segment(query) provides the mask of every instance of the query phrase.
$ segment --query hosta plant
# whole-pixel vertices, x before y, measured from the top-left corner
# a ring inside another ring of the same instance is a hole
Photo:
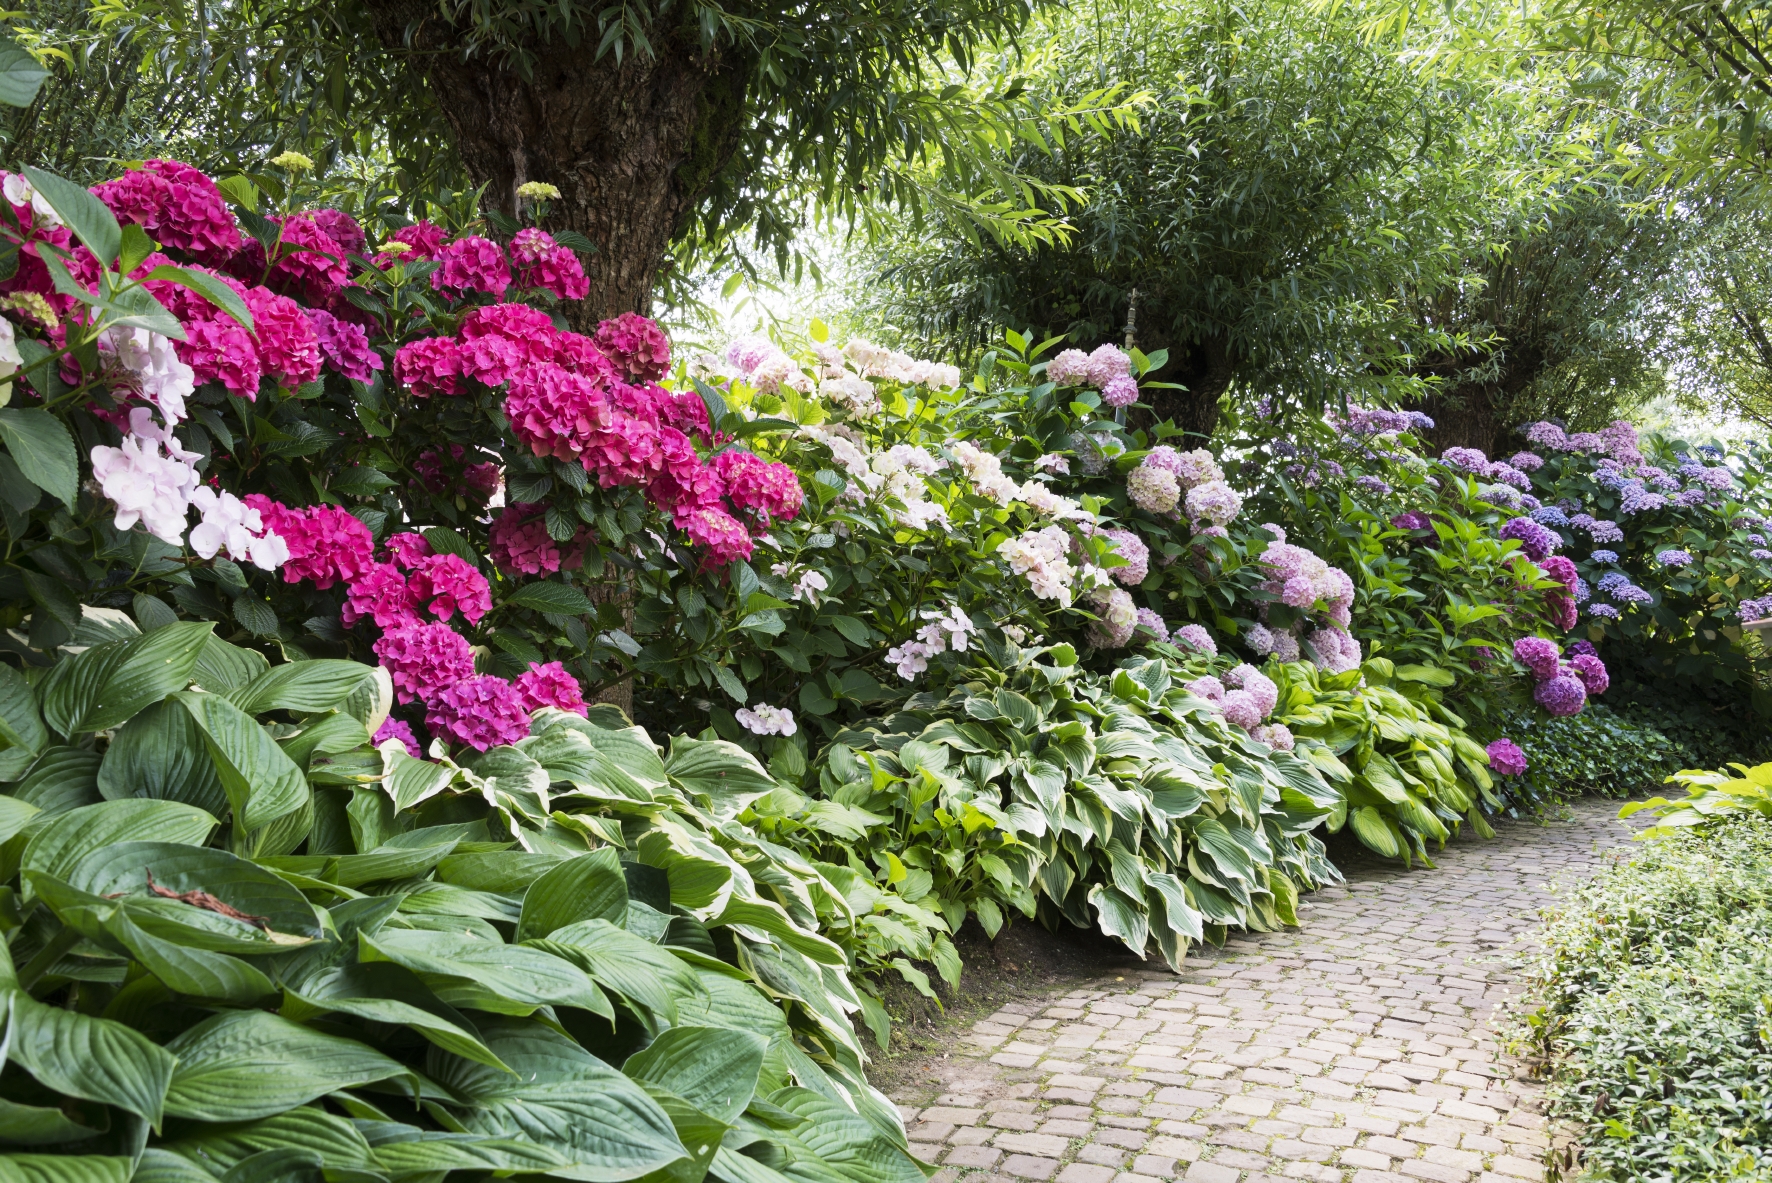
[[[799,821],[774,823],[793,842],[813,845],[894,900],[889,917],[895,927],[940,918],[950,930],[972,915],[990,935],[1016,912],[1054,926],[1062,922],[1101,929],[1143,957],[1151,946],[1176,967],[1193,941],[1221,939],[1229,927],[1265,930],[1296,923],[1297,894],[1338,876],[1312,832],[1339,800],[1312,766],[1288,752],[1271,750],[1225,720],[1213,703],[1187,692],[1162,658],[1131,658],[1107,675],[1087,672],[1069,645],[1047,647],[993,649],[991,663],[972,666],[946,696],[919,695],[877,726],[842,732],[817,762],[819,802]]]
[[[8,784],[0,802],[0,1001],[7,1061],[0,1083],[0,1140],[6,1177],[53,1183],[316,1179],[411,1181],[504,1176],[779,1183],[793,1177],[919,1183],[894,1109],[867,1085],[850,1017],[859,1006],[842,949],[818,930],[850,909],[838,886],[737,819],[778,786],[750,756],[723,742],[676,738],[664,752],[612,710],[537,711],[528,737],[457,761],[413,758],[399,739],[369,746],[392,698],[385,673],[347,661],[279,664],[216,639],[207,623],[170,623],[144,631],[119,613],[85,617],[79,652],[29,676],[0,666],[0,725]]]

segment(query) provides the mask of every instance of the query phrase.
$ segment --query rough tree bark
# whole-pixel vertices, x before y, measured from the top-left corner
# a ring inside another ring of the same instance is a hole
[[[1197,447],[1214,432],[1219,416],[1219,402],[1235,376],[1234,361],[1221,338],[1213,337],[1187,345],[1169,345],[1170,361],[1161,369],[1150,376],[1156,380],[1176,383],[1186,389],[1152,391],[1150,401],[1153,409],[1148,415],[1149,422],[1134,423],[1142,428],[1170,419],[1187,433],[1199,435],[1203,439],[1179,445],[1185,447]],[[1149,352],[1164,346],[1154,341],[1148,345],[1141,342],[1140,346]]]
[[[625,311],[648,312],[653,287],[674,238],[686,227],[699,199],[731,158],[744,131],[748,61],[728,50],[702,51],[692,30],[654,30],[652,57],[634,53],[594,60],[592,45],[568,45],[561,39],[534,46],[533,66],[527,76],[487,56],[461,57],[461,33],[423,0],[369,0],[379,35],[387,45],[416,51],[472,179],[487,186],[486,201],[506,213],[516,213],[516,188],[529,181],[549,182],[562,192],[551,205],[546,229],[578,231],[597,246],[585,265],[591,288],[586,299],[563,310],[575,329],[590,332],[599,321]]]

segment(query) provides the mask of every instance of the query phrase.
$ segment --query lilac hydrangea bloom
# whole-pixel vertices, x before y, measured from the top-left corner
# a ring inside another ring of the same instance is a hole
[[[1619,610],[1611,604],[1599,603],[1589,605],[1588,612],[1590,616],[1605,619],[1618,619],[1620,615]]]
[[[1147,608],[1139,608],[1136,613],[1136,626],[1151,631],[1159,641],[1167,641],[1169,636],[1166,624],[1162,617],[1152,610]]]
[[[1751,558],[1761,561],[1772,560],[1772,550],[1761,548],[1750,549],[1749,554]]]
[[[1657,553],[1656,558],[1657,563],[1665,567],[1678,568],[1689,566],[1693,561],[1693,557],[1687,550],[1670,548]]]
[[[1503,540],[1518,539],[1524,553],[1534,562],[1540,561],[1556,551],[1561,546],[1561,538],[1543,525],[1529,517],[1512,518],[1503,525],[1497,535]]]
[[[1546,526],[1556,528],[1569,528],[1570,520],[1567,514],[1560,508],[1553,506],[1545,506],[1533,511],[1530,515],[1532,519]]]
[[[1522,662],[1541,681],[1555,676],[1558,670],[1559,649],[1555,643],[1545,638],[1534,636],[1518,638],[1513,645],[1513,653],[1516,659]]]
[[[1599,549],[1592,552],[1590,560],[1597,563],[1612,564],[1620,561],[1617,553],[1608,549]]]
[[[1451,447],[1443,451],[1440,458],[1448,466],[1475,474],[1482,474],[1488,469],[1489,463],[1488,458],[1481,450],[1463,447]]]
[[[1182,626],[1174,631],[1170,639],[1172,644],[1179,649],[1195,651],[1211,656],[1217,656],[1218,649],[1214,640],[1204,628],[1196,623]]]
[[[1355,479],[1355,486],[1375,496],[1385,496],[1392,490],[1389,484],[1377,476],[1369,475],[1363,475]]]
[[[1585,704],[1587,696],[1586,688],[1580,679],[1568,674],[1559,674],[1539,683],[1534,692],[1534,699],[1553,717],[1567,717],[1580,713]]]
[[[1588,532],[1592,541],[1596,543],[1617,543],[1625,541],[1622,528],[1615,522],[1608,520],[1596,520],[1588,527]]]

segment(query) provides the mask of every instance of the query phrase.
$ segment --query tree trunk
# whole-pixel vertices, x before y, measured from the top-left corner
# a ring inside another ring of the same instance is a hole
[[[560,38],[536,46],[528,76],[484,53],[463,59],[461,33],[421,0],[371,0],[378,32],[386,45],[416,50],[465,166],[476,183],[486,183],[486,204],[512,215],[517,211],[516,188],[531,180],[553,184],[562,194],[551,205],[544,229],[577,231],[596,245],[585,267],[591,284],[587,298],[562,310],[576,330],[590,332],[599,321],[626,311],[649,312],[653,285],[675,237],[687,226],[697,204],[737,148],[744,128],[748,62],[728,51],[702,52],[692,29],[652,29],[654,56],[634,52],[631,41],[619,64],[612,52],[595,61],[591,44],[568,45]]]
[[[1181,346],[1170,346],[1170,360],[1164,367],[1149,376],[1157,380],[1178,383],[1184,390],[1152,390],[1150,400],[1153,410],[1133,426],[1146,427],[1169,419],[1189,434],[1200,438],[1183,442],[1180,447],[1200,447],[1214,432],[1219,416],[1219,402],[1234,378],[1234,364],[1221,338],[1213,337],[1203,341]]]

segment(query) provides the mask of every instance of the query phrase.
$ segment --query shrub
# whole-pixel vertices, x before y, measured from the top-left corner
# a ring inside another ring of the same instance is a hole
[[[1652,788],[1672,772],[1690,763],[1663,733],[1605,705],[1595,704],[1576,717],[1540,719],[1524,714],[1506,719],[1504,728],[1524,752],[1529,764],[1524,776],[1500,781],[1515,796],[1513,814],[1521,808],[1536,810],[1558,800],[1589,794],[1623,797]]]
[[[1547,919],[1541,952],[1531,966],[1529,997],[1542,1004],[1517,1020],[1516,1034],[1547,1065],[1551,1113],[1575,1129],[1589,1177],[1604,1180],[1702,1180],[1764,1177],[1772,1168],[1772,1057],[1764,986],[1772,972],[1772,827],[1757,815],[1655,840],[1565,897]]]

